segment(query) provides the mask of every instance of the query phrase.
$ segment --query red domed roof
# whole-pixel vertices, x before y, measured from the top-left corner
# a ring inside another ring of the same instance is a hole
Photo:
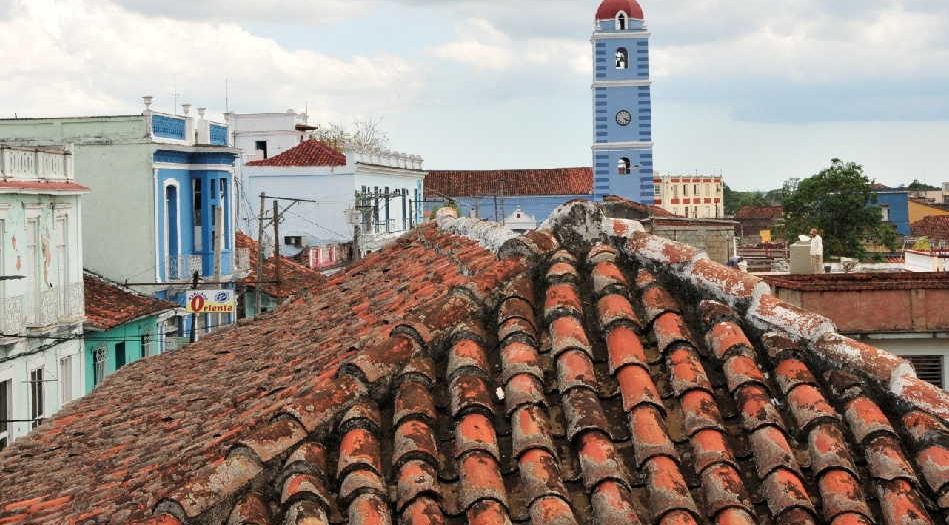
[[[644,14],[642,9],[637,0],[603,0],[595,15],[597,20],[613,19],[621,11],[625,12],[631,19],[644,20]]]

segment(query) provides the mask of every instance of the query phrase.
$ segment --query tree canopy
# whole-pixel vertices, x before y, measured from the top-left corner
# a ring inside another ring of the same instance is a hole
[[[793,180],[785,184],[784,192],[785,228],[788,239],[801,234],[807,234],[811,228],[817,228],[823,237],[825,249],[828,255],[862,258],[866,256],[864,243],[872,242],[885,245],[896,250],[896,232],[892,225],[883,222],[881,208],[876,205],[876,197],[872,190],[872,182],[864,173],[863,167],[856,163],[833,159],[830,166],[814,176],[800,181]]]
[[[762,191],[740,191],[734,190],[726,184],[724,186],[724,206],[726,215],[733,215],[740,209],[746,206],[761,207],[777,205],[781,204],[782,193],[781,189],[764,192]]]
[[[321,126],[315,131],[314,136],[317,140],[338,150],[344,150],[347,146],[360,150],[370,150],[387,149],[389,145],[389,138],[386,132],[381,129],[378,120],[356,120],[352,127],[348,129],[341,123],[331,123],[325,126]]]
[[[913,179],[915,180],[905,188],[914,191],[933,191],[941,189],[939,188],[922,182],[917,179]]]

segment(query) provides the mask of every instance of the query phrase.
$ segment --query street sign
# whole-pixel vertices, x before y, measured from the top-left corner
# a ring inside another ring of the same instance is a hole
[[[236,310],[236,296],[234,290],[193,290],[187,292],[186,299],[186,308],[189,313],[234,313]]]

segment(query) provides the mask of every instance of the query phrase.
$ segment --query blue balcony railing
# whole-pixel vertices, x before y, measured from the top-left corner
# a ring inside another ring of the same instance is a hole
[[[225,126],[214,124],[210,124],[210,143],[213,145],[227,145],[228,128]]]
[[[185,119],[155,114],[151,116],[152,122],[152,132],[155,137],[162,138],[180,140],[185,140],[186,132],[186,123]]]

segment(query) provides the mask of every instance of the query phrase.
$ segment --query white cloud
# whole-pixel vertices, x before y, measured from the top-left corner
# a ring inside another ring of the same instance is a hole
[[[515,54],[512,41],[508,36],[494,27],[489,21],[482,19],[475,19],[458,26],[457,32],[457,40],[432,47],[428,50],[429,54],[436,57],[474,66],[475,68],[485,70],[506,70],[514,64]]]
[[[161,0],[116,0],[118,4],[130,10],[146,14],[185,19],[209,21],[294,23],[309,25],[321,25],[334,22],[365,13],[371,2],[367,0]]]
[[[559,67],[573,73],[589,75],[592,67],[592,54],[589,43],[567,38],[536,37],[515,39],[499,29],[490,21],[479,17],[458,26],[456,40],[429,48],[428,53],[433,56],[473,66],[477,69],[495,71],[506,71],[515,67],[532,66]]]
[[[274,111],[310,103],[311,113],[329,120],[396,110],[410,104],[419,87],[414,65],[397,56],[381,54],[372,58],[358,56],[345,60],[308,50],[288,50],[270,39],[258,37],[235,24],[186,21],[150,17],[127,10],[111,2],[99,0],[17,0],[7,20],[0,20],[0,54],[6,57],[4,74],[0,79],[0,114],[26,116],[140,111],[140,95],[155,94],[157,109],[170,110],[172,88],[183,94],[178,103],[189,102],[223,111],[225,77],[230,80],[233,108],[242,111]]]

